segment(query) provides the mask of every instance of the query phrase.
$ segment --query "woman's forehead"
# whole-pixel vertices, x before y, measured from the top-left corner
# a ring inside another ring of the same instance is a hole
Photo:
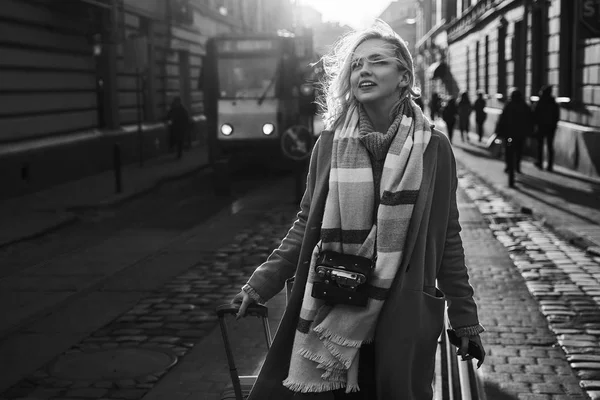
[[[363,42],[358,46],[357,46],[352,55],[352,59],[363,58],[367,58],[376,55],[380,55],[386,57],[395,57],[395,49],[393,45],[386,41],[382,39],[370,39]]]

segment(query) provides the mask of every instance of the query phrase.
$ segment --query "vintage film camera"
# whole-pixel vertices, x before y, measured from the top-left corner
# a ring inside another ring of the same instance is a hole
[[[374,267],[374,261],[368,258],[359,256],[344,254],[329,250],[323,250],[318,254],[315,267],[315,272],[317,277],[314,283],[311,295],[315,298],[321,299],[332,304],[344,304],[365,307],[368,300],[367,289],[368,280]]]

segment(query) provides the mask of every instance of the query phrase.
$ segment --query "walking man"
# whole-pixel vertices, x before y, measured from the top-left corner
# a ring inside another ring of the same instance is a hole
[[[546,85],[540,91],[540,99],[534,111],[534,119],[537,126],[538,150],[538,158],[535,165],[540,169],[543,169],[544,153],[544,142],[546,146],[548,158],[547,163],[547,171],[553,171],[553,164],[554,152],[553,143],[557,126],[559,119],[559,108],[552,94],[552,85]]]

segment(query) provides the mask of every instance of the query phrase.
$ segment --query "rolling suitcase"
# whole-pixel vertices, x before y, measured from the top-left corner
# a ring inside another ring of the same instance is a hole
[[[221,400],[243,400],[247,398],[258,376],[239,376],[236,366],[229,338],[227,326],[225,319],[226,315],[234,315],[238,312],[239,304],[226,304],[217,307],[216,311],[218,317],[222,335],[231,377],[232,384],[227,386],[221,396]],[[258,317],[262,319],[264,331],[268,350],[272,342],[271,334],[268,322],[268,307],[256,304],[252,304],[248,307],[246,315]]]

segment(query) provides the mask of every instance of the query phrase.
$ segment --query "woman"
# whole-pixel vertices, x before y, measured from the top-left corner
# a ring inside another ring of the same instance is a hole
[[[461,94],[461,98],[458,104],[458,112],[459,126],[461,137],[462,142],[464,142],[466,136],[466,140],[469,141],[469,135],[468,137],[469,129],[469,123],[470,115],[472,111],[472,107],[467,91]]]
[[[479,335],[483,330],[479,323],[465,264],[456,203],[456,170],[450,144],[443,134],[432,130],[422,111],[412,99],[420,94],[414,86],[413,61],[405,42],[386,24],[380,21],[371,28],[344,36],[324,60],[326,74],[324,110],[326,130],[322,132],[313,150],[305,192],[297,219],[281,244],[255,272],[233,301],[241,303],[239,316],[243,316],[250,302],[264,302],[278,293],[287,279],[295,275],[293,289],[273,343],[249,399],[432,399],[432,384],[437,339],[442,331],[445,301],[450,299],[449,318],[462,342],[459,352],[466,360],[469,340],[481,345]],[[365,307],[326,303],[312,296],[318,280],[315,269],[319,253],[324,249],[374,260],[375,267],[369,280],[369,300]]]

